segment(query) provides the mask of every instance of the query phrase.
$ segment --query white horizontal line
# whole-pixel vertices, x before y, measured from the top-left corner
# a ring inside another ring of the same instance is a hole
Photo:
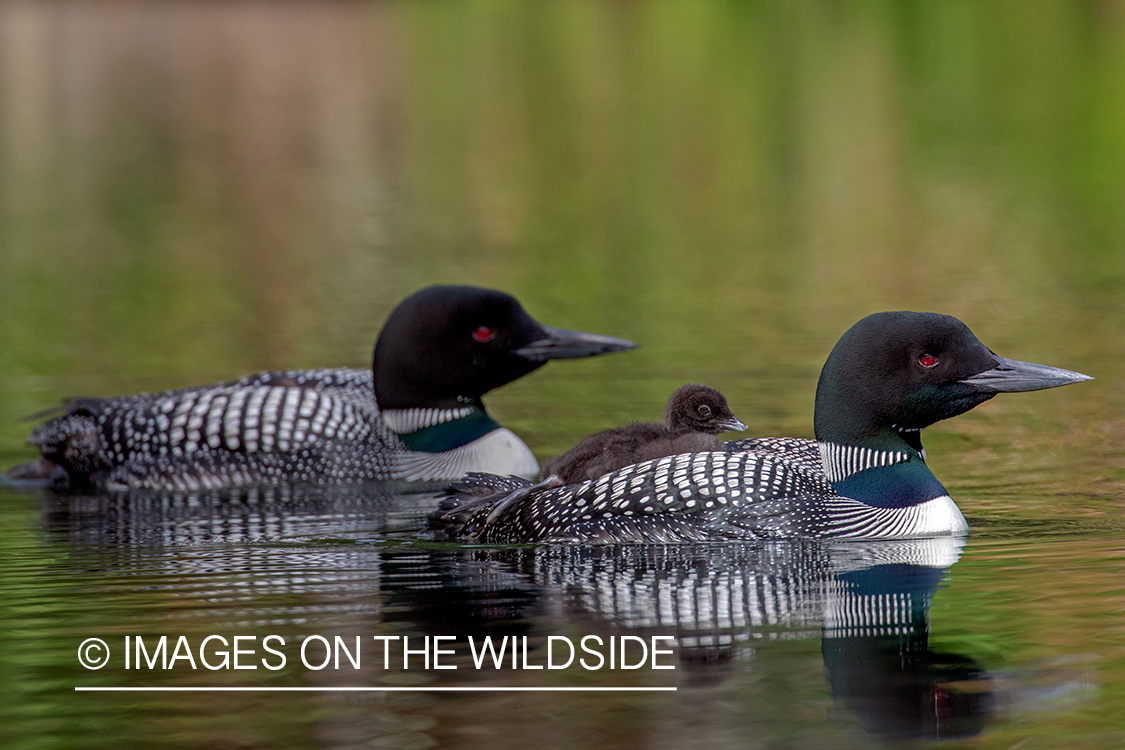
[[[228,687],[213,686],[193,687],[83,687],[75,686],[75,692],[658,692],[677,691],[677,687],[528,687],[503,686],[461,687],[317,687]]]

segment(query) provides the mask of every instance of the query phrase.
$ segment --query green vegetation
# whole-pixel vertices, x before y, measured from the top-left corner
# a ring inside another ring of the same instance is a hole
[[[672,388],[692,380],[720,386],[753,434],[810,435],[813,391],[822,360],[841,332],[863,314],[882,309],[926,309],[958,315],[1000,354],[1090,372],[1095,383],[995,402],[927,434],[932,465],[987,540],[1012,539],[1017,553],[970,546],[936,604],[934,639],[995,667],[1080,653],[1091,655],[1095,687],[1076,713],[1030,714],[980,739],[978,747],[1111,747],[1120,744],[1122,585],[1109,572],[1125,493],[1125,209],[1125,12],[1114,2],[740,2],[713,0],[610,2],[468,0],[459,2],[185,3],[7,3],[0,11],[0,468],[31,457],[23,417],[66,398],[186,386],[272,368],[367,364],[380,321],[404,294],[433,282],[476,283],[512,291],[544,322],[627,337],[643,345],[627,355],[554,365],[491,396],[490,407],[545,458],[591,430],[658,417]],[[23,747],[53,747],[48,726],[65,713],[71,739],[97,737],[107,746],[159,736],[130,727],[128,702],[70,696],[72,640],[88,620],[57,624],[114,590],[111,610],[161,622],[156,609],[186,605],[159,589],[163,573],[89,583],[75,545],[38,529],[36,502],[3,492],[0,543],[0,658],[6,694],[22,696]],[[352,735],[318,737],[315,718],[347,709],[293,699],[268,709],[248,698],[218,724],[195,713],[177,724],[169,742],[348,744]],[[763,722],[801,698],[800,721],[824,727],[829,703],[824,684],[795,679],[772,692],[748,677],[737,694],[764,703]],[[659,714],[622,701],[595,713],[572,743],[609,737],[629,745]],[[1083,554],[1047,568],[1015,564],[1034,551],[1037,525],[1064,529]],[[380,708],[390,736],[424,747],[426,706],[403,700]],[[732,727],[725,737],[765,747],[818,746],[799,726],[770,745],[724,703],[709,708]],[[794,675],[820,680],[815,644],[792,644]],[[565,733],[594,701],[578,700],[543,725]],[[153,699],[136,710],[175,714],[176,700]],[[119,561],[93,554],[91,566],[131,565],[124,550]]]

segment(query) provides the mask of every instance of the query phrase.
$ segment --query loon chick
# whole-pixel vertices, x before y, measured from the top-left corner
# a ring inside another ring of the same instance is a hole
[[[652,459],[684,453],[724,450],[724,444],[713,436],[723,432],[746,429],[746,425],[733,415],[723,394],[715,388],[701,384],[687,384],[677,389],[668,401],[664,423],[636,423],[596,433],[586,438],[565,453],[549,461],[543,469],[544,477],[557,477],[561,484],[572,484],[588,479],[595,479],[613,470]]]
[[[516,435],[491,419],[480,400],[483,394],[536,370],[549,360],[582,357],[635,348],[626,340],[544,326],[533,319],[512,295],[470,286],[431,286],[409,296],[391,312],[375,344],[372,370],[334,369],[258,373],[231,382],[159,393],[100,399],[77,399],[65,406],[66,413],[34,429],[29,441],[40,448],[43,458],[12,470],[10,476],[53,473],[56,480],[111,489],[187,490],[293,482],[338,483],[388,479],[417,480],[453,479],[473,470],[533,476],[539,470],[534,455]]]
[[[558,488],[533,491],[499,511],[487,506],[459,516],[457,508],[430,523],[436,536],[490,543],[561,541],[688,541],[739,538],[901,538],[965,534],[968,527],[963,515],[926,465],[920,438],[923,427],[968,411],[999,393],[1040,390],[1092,379],[1079,373],[1000,357],[986,347],[956,318],[932,313],[886,312],[865,317],[845,333],[826,360],[817,388],[814,425],[817,441],[777,438],[740,441],[726,451],[678,455],[632,465],[593,480]]]
[[[497,517],[508,507],[537,491],[597,478],[617,469],[648,460],[685,453],[724,450],[726,445],[713,436],[726,431],[747,429],[731,412],[725,396],[715,388],[701,384],[686,384],[675,391],[667,404],[664,423],[636,423],[592,434],[565,453],[547,462],[542,473],[545,479],[535,484],[513,477],[500,477],[474,472],[446,488],[446,498],[429,520],[434,529],[446,529],[462,523],[476,508],[488,506],[490,518]]]

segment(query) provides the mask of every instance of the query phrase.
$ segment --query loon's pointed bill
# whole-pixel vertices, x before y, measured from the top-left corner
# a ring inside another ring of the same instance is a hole
[[[545,336],[517,349],[512,353],[532,361],[545,361],[553,359],[581,358],[614,352],[634,349],[638,346],[631,341],[603,335],[557,328],[549,326],[542,326]]]
[[[1080,373],[1059,368],[1005,358],[994,354],[998,364],[993,368],[964,379],[961,382],[975,386],[989,392],[1026,392],[1052,388],[1093,379],[1093,377]]]
[[[730,419],[722,421],[719,425],[729,431],[744,431],[748,429],[748,425],[747,425],[736,417],[732,416]]]

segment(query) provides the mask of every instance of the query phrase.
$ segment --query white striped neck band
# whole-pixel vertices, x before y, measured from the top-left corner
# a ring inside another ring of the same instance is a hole
[[[383,422],[394,432],[401,435],[417,431],[421,429],[467,417],[477,411],[476,407],[467,407],[442,409],[428,408],[390,409],[382,411],[380,415]]]
[[[832,483],[841,481],[858,472],[873,468],[908,462],[919,455],[900,451],[890,451],[826,442],[817,442],[826,478]]]

